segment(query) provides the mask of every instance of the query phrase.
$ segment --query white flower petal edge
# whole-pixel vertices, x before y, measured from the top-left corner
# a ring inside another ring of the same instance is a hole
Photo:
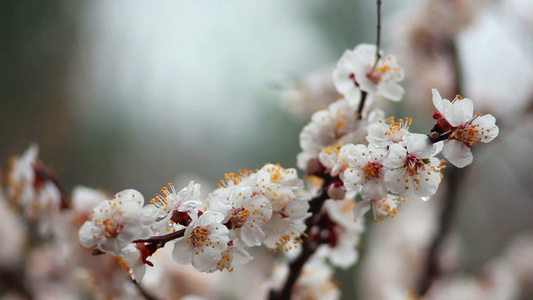
[[[455,140],[450,140],[444,147],[443,154],[449,162],[459,168],[462,168],[472,163],[473,161],[473,156],[470,148],[462,142]]]
[[[89,248],[96,246],[102,251],[115,255],[119,255],[128,244],[137,239],[147,238],[152,235],[151,227],[153,224],[152,215],[144,210],[149,210],[153,212],[151,207],[143,208],[144,200],[142,194],[135,190],[130,189],[117,193],[112,200],[107,200],[102,202],[91,211],[90,219],[83,224],[79,231],[79,238],[82,245]]]

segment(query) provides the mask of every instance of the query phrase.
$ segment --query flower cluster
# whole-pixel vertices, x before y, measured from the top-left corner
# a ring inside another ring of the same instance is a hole
[[[472,155],[469,148],[479,141],[488,142],[498,136],[498,128],[492,115],[473,115],[473,103],[471,99],[457,97],[454,101],[443,100],[435,88],[433,92],[433,101],[438,111],[433,116],[437,121],[429,136],[408,131],[413,120],[409,118],[397,120],[393,117],[385,118],[383,112],[367,102],[382,97],[398,102],[403,95],[403,88],[398,84],[403,78],[403,69],[398,65],[395,57],[390,55],[385,56],[372,45],[359,45],[353,51],[347,50],[338,63],[333,75],[335,85],[344,98],[332,103],[329,107],[314,114],[311,122],[303,130],[300,136],[300,144],[303,150],[298,156],[298,166],[306,171],[308,175],[322,176],[327,173],[334,178],[328,191],[331,199],[343,199],[352,192],[358,195],[361,199],[354,208],[356,216],[360,216],[372,208],[374,218],[382,219],[397,214],[396,207],[406,200],[403,196],[409,191],[426,200],[436,192],[442,180],[442,171],[445,161],[437,157],[444,147],[444,155],[454,166],[463,167],[472,162]],[[444,146],[443,140],[449,140]]]
[[[429,137],[434,141],[446,139],[449,140],[444,147],[443,154],[451,163],[460,168],[464,167],[472,163],[473,157],[470,148],[480,142],[487,143],[493,140],[499,133],[499,128],[495,125],[496,119],[490,114],[483,115],[479,113],[474,115],[473,110],[473,101],[467,98],[463,98],[459,95],[452,101],[442,98],[437,90],[433,88],[433,102],[437,110],[433,116],[437,121]]]
[[[193,182],[177,192],[172,183],[146,205],[141,194],[134,190],[126,190],[117,194],[112,200],[103,201],[93,210],[89,218],[79,230],[80,242],[87,247],[94,247],[103,252],[119,256],[121,261],[133,275],[138,268],[144,269],[146,264],[151,265],[147,258],[168,241],[174,242],[173,259],[180,264],[191,264],[197,271],[210,272],[227,269],[231,271],[234,266],[246,263],[253,258],[244,248],[265,244],[270,249],[290,250],[299,243],[301,235],[305,229],[304,219],[309,216],[307,212],[309,205],[306,199],[296,193],[303,188],[303,182],[299,180],[294,169],[285,169],[278,165],[267,164],[261,170],[226,174],[225,181],[204,199],[200,198],[200,185]]]

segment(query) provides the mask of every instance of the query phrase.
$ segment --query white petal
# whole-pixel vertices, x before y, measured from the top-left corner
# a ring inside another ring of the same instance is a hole
[[[443,110],[443,100],[439,93],[437,89],[432,89],[432,98],[434,106],[436,107],[439,112],[442,112]]]
[[[127,189],[120,192],[115,195],[113,201],[116,202],[131,203],[138,207],[142,207],[144,204],[144,198],[141,193],[133,189]]]
[[[104,252],[112,254],[116,256],[120,255],[120,252],[121,254],[123,248],[127,246],[130,243],[126,241],[122,241],[116,238],[111,238],[113,239],[108,239],[99,243],[98,248]]]
[[[231,249],[233,253],[233,257],[232,264],[235,265],[241,265],[245,264],[254,258],[248,252],[241,248],[237,247],[231,247]]]
[[[458,126],[470,120],[473,116],[473,101],[467,98],[463,98],[465,99],[455,101],[446,112],[445,115],[446,120],[453,126]]]
[[[379,199],[384,198],[387,194],[387,188],[383,180],[379,180],[371,179],[372,180],[368,180],[362,188],[361,193],[363,200]]]
[[[400,101],[402,98],[404,94],[404,88],[400,85],[398,83],[389,81],[390,82],[383,82],[379,83],[377,87],[377,91],[378,95],[380,95],[390,100],[395,101]]]
[[[368,64],[373,64],[376,58],[376,46],[371,44],[361,44],[357,46],[356,46],[353,51],[353,59],[359,63]]]
[[[241,238],[244,243],[247,247],[255,246],[259,246],[264,241],[265,235],[259,226],[258,226],[254,224],[256,226],[251,227],[250,224],[245,224],[241,229]]]
[[[389,151],[389,156],[383,161],[383,165],[387,167],[388,168],[395,168],[400,166],[404,163],[407,152],[407,150],[402,146],[398,144],[394,144],[390,146]]]
[[[496,120],[491,114],[487,114],[475,119],[472,123],[478,125],[482,128],[483,132],[483,136],[482,137],[481,142],[487,143],[491,141],[496,137],[498,136],[499,132],[499,127],[495,125],[496,121]]]
[[[437,146],[436,146],[430,142],[428,136],[421,134],[412,134],[409,138],[407,146],[407,151],[415,155],[420,158],[426,158],[432,155],[435,151]]]
[[[354,215],[354,220],[356,220],[363,216],[364,214],[370,210],[371,206],[371,201],[366,201],[365,200],[357,202],[353,209]]]
[[[100,239],[100,237],[101,233],[100,228],[95,226],[93,221],[86,221],[82,226],[79,231],[79,239],[81,244],[85,247],[91,247],[97,244],[97,243]]]
[[[468,147],[463,143],[459,141],[455,140],[450,140],[444,147],[443,154],[446,159],[451,163],[457,167],[462,168],[472,163],[473,159],[473,156],[469,147]]]
[[[353,89],[355,89],[359,90],[352,78],[351,80],[350,75],[354,73],[351,69],[344,66],[336,68],[333,73],[333,77],[334,83],[336,88],[339,93],[344,94],[349,91]]]
[[[399,170],[391,171],[390,170],[385,173],[385,180],[389,187],[389,190],[394,193],[402,194],[406,192],[407,191],[406,186],[409,186],[409,182],[406,183],[405,180],[406,178],[409,179],[408,175],[405,179],[404,176],[404,172],[403,170]]]
[[[203,251],[199,251],[198,254],[193,253],[191,262],[194,268],[199,271],[204,272],[211,272],[215,270],[217,263],[222,257],[221,252],[216,250],[209,247],[203,247]]]
[[[193,253],[194,249],[192,245],[193,244],[188,243],[186,239],[187,238],[181,238],[174,244],[174,248],[172,254],[173,258],[178,264],[187,265],[191,263]]]
[[[426,171],[420,170],[418,183],[414,182],[415,186],[415,194],[422,197],[427,197],[431,196],[435,194],[440,184],[441,180],[440,173],[432,169],[430,165],[434,166],[439,165],[440,162],[438,158],[432,158],[430,164],[426,166]]]
[[[200,216],[199,221],[197,226],[202,227],[206,227],[214,223],[221,223],[225,218],[225,217],[222,213],[213,211],[207,211],[202,215]]]

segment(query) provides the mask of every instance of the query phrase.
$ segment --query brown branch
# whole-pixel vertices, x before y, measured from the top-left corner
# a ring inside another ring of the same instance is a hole
[[[362,115],[365,103],[368,93],[364,91],[361,91],[361,100],[359,104],[358,109],[356,113],[357,119],[360,120],[362,119]]]
[[[50,169],[46,167],[43,163],[39,161],[33,165],[33,167],[36,177],[36,181],[42,180],[42,182],[49,181],[53,183],[56,187],[60,193],[61,209],[69,209],[72,207],[72,203],[70,194],[66,190],[59,180],[59,179],[56,173]],[[38,184],[37,182],[33,184]]]
[[[377,6],[377,28],[376,47],[376,58],[373,68],[376,68],[377,64],[381,57],[379,50],[380,50],[381,34],[381,0],[377,0],[376,2]]]
[[[158,236],[153,236],[147,239],[141,239],[133,241],[132,243],[149,243],[154,244],[158,243],[162,245],[161,247],[162,247],[168,242],[172,240],[180,238],[184,236],[185,229],[180,230],[166,235]]]
[[[298,279],[305,264],[315,252],[321,242],[319,239],[320,234],[316,235],[312,235],[311,232],[315,226],[320,223],[325,214],[320,214],[324,203],[329,197],[327,194],[327,189],[333,180],[329,174],[325,174],[323,177],[323,182],[320,194],[319,194],[310,201],[310,206],[309,211],[312,215],[305,221],[306,227],[305,234],[306,238],[302,241],[302,250],[299,256],[289,264],[289,273],[284,285],[280,291],[271,290],[269,297],[270,300],[290,300],[291,298],[292,290]]]

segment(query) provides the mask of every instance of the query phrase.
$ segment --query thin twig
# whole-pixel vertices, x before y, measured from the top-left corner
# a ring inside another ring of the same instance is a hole
[[[183,237],[184,235],[185,229],[180,230],[166,235],[158,236],[153,236],[149,238],[145,239],[141,239],[133,241],[132,243],[162,243],[162,247],[166,243],[172,240]]]
[[[358,109],[356,113],[357,119],[360,120],[362,119],[363,111],[365,103],[368,93],[364,91],[361,91],[361,100],[359,104]]]
[[[36,162],[33,166],[34,171],[36,176],[39,180],[52,182],[56,187],[60,193],[60,209],[69,209],[72,207],[71,198],[70,194],[66,190],[59,180],[59,179],[56,173],[48,168],[41,162]]]
[[[381,0],[377,0],[377,28],[376,47],[376,59],[373,68],[376,68],[377,64],[381,57],[380,52],[381,32]]]

